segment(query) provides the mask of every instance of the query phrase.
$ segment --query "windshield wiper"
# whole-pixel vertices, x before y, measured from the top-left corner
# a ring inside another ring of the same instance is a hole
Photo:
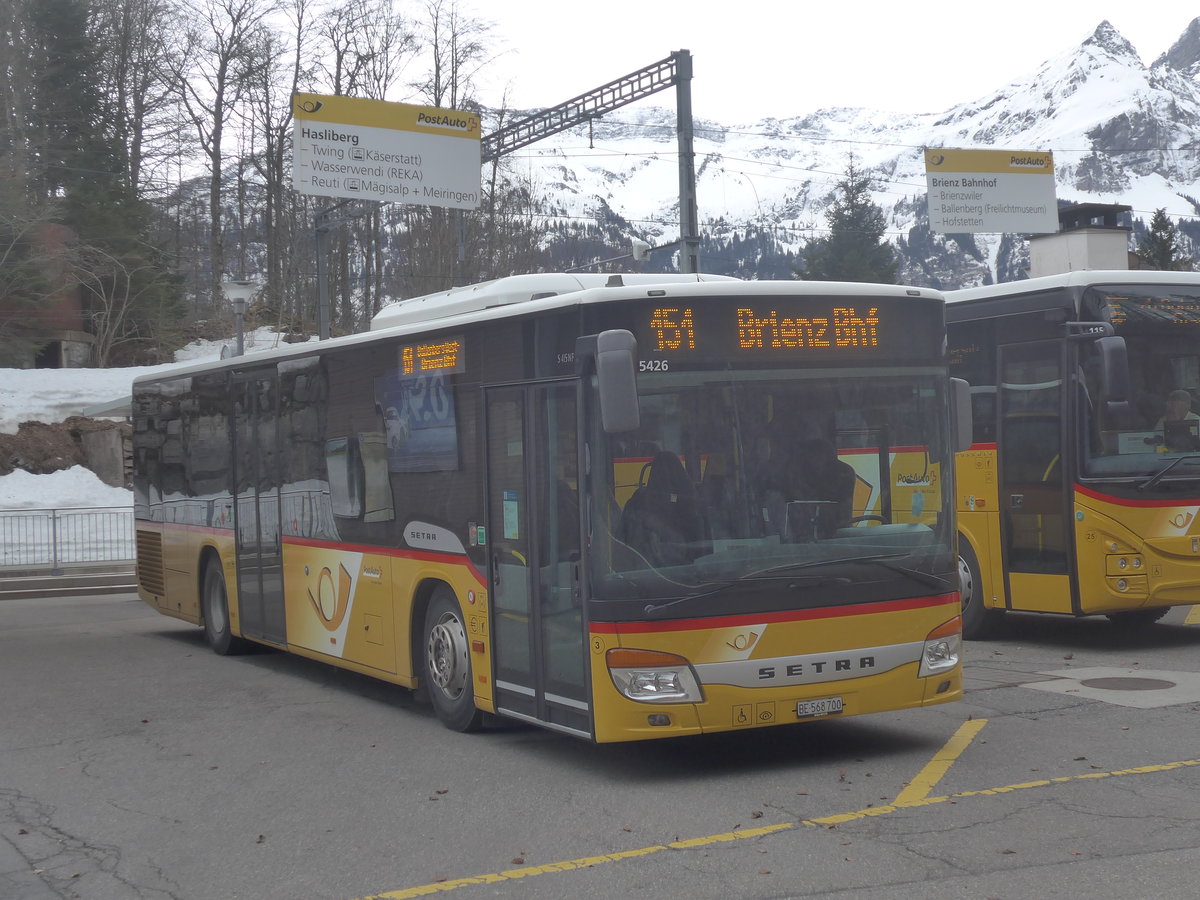
[[[1200,455],[1190,454],[1177,457],[1148,479],[1140,484],[1136,488],[1139,492],[1147,490],[1154,486],[1179,464],[1185,460],[1200,460]]]
[[[845,564],[864,563],[880,566],[905,575],[929,587],[943,591],[956,590],[956,585],[944,578],[899,564],[896,560],[905,558],[905,554],[891,557],[850,557],[786,564],[758,571],[704,593],[692,594],[658,603],[647,604],[643,609],[644,614],[652,615],[680,604],[711,597],[725,591],[756,582],[760,583],[785,578],[789,579],[788,589],[805,589],[835,585],[849,585],[854,583],[854,579],[844,575],[809,575],[790,578],[790,573],[809,568]]]
[[[682,603],[686,603],[712,597],[730,589],[745,586],[744,580],[740,579],[725,584],[715,589],[704,593],[692,594],[662,602],[647,604],[643,609],[644,614],[652,615]],[[791,583],[787,586],[792,589],[817,587],[831,584],[850,584],[851,579],[843,577],[819,576],[806,576]]]
[[[863,563],[881,566],[906,575],[930,587],[942,590],[952,590],[956,587],[944,578],[899,564],[896,560],[905,558],[905,554],[888,557],[849,557],[782,565],[745,576],[746,580],[781,576],[790,571],[817,566],[835,565],[846,563]],[[835,580],[851,583],[850,578],[840,578]]]
[[[904,574],[917,581],[935,589],[948,590],[956,590],[958,586],[944,578],[899,564],[886,559],[870,559],[862,561],[873,563]]]

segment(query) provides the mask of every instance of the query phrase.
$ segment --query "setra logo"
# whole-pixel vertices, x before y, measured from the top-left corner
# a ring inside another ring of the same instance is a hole
[[[329,567],[323,567],[317,576],[317,590],[315,596],[311,586],[308,591],[308,597],[322,624],[328,631],[333,632],[340,628],[347,613],[352,584],[352,577],[345,567],[339,564],[339,575],[335,587],[333,575]]]

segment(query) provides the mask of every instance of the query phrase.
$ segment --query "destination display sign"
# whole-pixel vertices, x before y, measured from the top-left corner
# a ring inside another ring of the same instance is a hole
[[[782,315],[775,309],[761,310],[748,306],[737,309],[735,315],[736,346],[741,350],[784,351],[801,349],[816,350],[831,348],[873,348],[879,345],[879,307],[868,304],[832,307],[815,315]],[[696,350],[697,334],[694,309],[684,307],[659,307],[652,311],[649,323],[656,351]]]
[[[476,209],[481,197],[480,118],[474,113],[351,97],[298,93],[293,96],[293,186],[299,193],[342,198],[397,202],[453,208]]]
[[[960,149],[925,150],[928,204],[931,230],[944,233],[1006,233],[1045,234],[1057,232],[1059,228],[1052,153],[1045,151],[1023,151]]]
[[[637,337],[642,371],[664,369],[654,360],[668,361],[671,367],[688,366],[707,368],[715,364],[818,365],[834,361],[841,364],[853,359],[901,361],[939,358],[944,350],[940,337],[944,319],[940,300],[929,298],[871,297],[824,297],[818,298],[756,297],[717,303],[704,301],[649,305],[638,310],[632,329]]]
[[[465,371],[464,342],[461,336],[445,338],[434,341],[412,344],[402,345],[400,349],[401,373],[406,376],[430,372],[459,373]]]
[[[1200,296],[1190,293],[1185,286],[1120,285],[1109,288],[1100,287],[1095,289],[1105,294],[1110,313],[1110,322],[1121,331],[1130,328],[1139,327],[1157,330],[1172,329],[1179,326],[1193,327],[1200,324]]]

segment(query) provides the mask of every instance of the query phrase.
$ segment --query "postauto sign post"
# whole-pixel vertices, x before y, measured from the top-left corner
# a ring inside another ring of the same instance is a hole
[[[1059,229],[1052,153],[1045,151],[1017,151],[974,149],[931,149],[925,151],[930,230],[945,233],[1003,233],[1048,234]]]
[[[328,284],[326,270],[327,234],[336,223],[328,215],[349,200],[407,203],[458,209],[478,209],[481,195],[481,123],[478,115],[462,111],[351,97],[298,93],[293,96],[293,188],[300,193],[339,198],[343,201],[317,213],[315,221],[317,280],[317,332],[322,341],[330,336]]]
[[[293,186],[298,192],[329,197],[398,202],[463,209],[478,209],[481,191],[480,118],[474,113],[359,98],[298,93],[293,98]]]

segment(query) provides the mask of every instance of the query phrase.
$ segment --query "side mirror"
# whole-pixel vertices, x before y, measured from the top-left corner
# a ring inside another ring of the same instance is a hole
[[[951,417],[953,448],[954,452],[962,452],[969,449],[973,443],[973,418],[969,383],[961,378],[950,378]]]
[[[640,426],[640,413],[637,392],[637,342],[633,334],[626,330],[615,329],[602,332],[597,335],[578,338],[576,345],[576,368],[581,375],[586,373],[594,362],[597,381],[602,427],[606,433],[617,433],[635,430]]]
[[[1124,338],[1117,336],[1106,336],[1096,339],[1095,344],[1097,350],[1100,368],[1099,375],[1099,387],[1102,400],[1109,404],[1121,404],[1128,403],[1130,396],[1130,380],[1127,351]]]

